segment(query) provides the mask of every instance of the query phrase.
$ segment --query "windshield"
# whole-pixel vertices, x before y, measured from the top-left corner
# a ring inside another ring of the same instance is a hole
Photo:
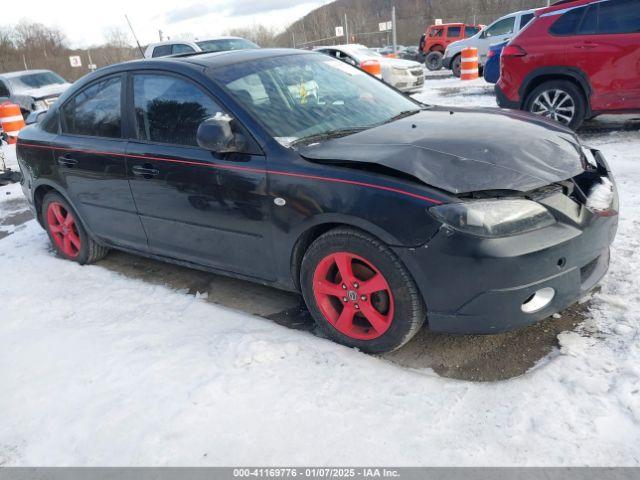
[[[259,48],[259,46],[245,39],[219,39],[215,40],[210,40],[195,42],[204,52],[217,52],[234,50],[253,49]]]
[[[213,75],[233,97],[253,115],[274,138],[286,146],[304,138],[334,132],[368,128],[391,120],[408,112],[418,111],[422,105],[413,101],[360,70],[322,54],[284,56],[237,64],[216,69]]]
[[[52,72],[40,72],[36,73],[27,73],[17,76],[9,78],[11,83],[18,90],[35,89],[53,85],[65,84],[66,82],[62,77]]]

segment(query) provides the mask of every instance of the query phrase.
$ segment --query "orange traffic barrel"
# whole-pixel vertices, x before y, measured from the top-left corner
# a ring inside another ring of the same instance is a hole
[[[478,49],[474,47],[469,47],[462,50],[461,59],[461,80],[473,80],[478,78],[479,76],[478,53]]]
[[[364,71],[378,78],[382,78],[381,63],[375,60],[365,60],[360,64],[360,68]]]
[[[19,106],[8,102],[0,104],[0,124],[5,133],[8,135],[10,144],[16,144],[18,132],[26,125]]]

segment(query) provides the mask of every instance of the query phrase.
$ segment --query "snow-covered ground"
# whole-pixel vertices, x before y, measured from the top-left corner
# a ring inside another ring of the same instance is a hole
[[[580,328],[560,334],[560,347],[524,376],[496,383],[472,383],[440,378],[431,371],[407,369],[260,318],[206,303],[201,298],[122,276],[98,265],[82,267],[53,257],[44,232],[31,220],[0,242],[0,465],[468,465],[640,465],[640,226],[640,132],[627,132],[592,136],[585,141],[603,151],[614,169],[621,196],[621,220],[610,271]],[[436,104],[494,106],[482,80],[463,85],[457,79],[430,80],[422,99]],[[21,195],[18,185],[0,188],[0,212],[9,199]],[[448,82],[444,91],[437,91],[436,82]]]
[[[3,169],[8,169],[17,170],[19,169],[15,153],[15,145],[9,145],[3,144],[0,150],[0,173],[2,173]]]

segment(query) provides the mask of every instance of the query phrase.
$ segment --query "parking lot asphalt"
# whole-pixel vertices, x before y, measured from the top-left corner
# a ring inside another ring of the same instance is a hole
[[[558,345],[557,334],[573,328],[582,320],[582,315],[588,303],[569,308],[558,318],[549,318],[533,326],[513,332],[488,336],[458,336],[432,333],[426,327],[408,344],[401,349],[383,356],[386,360],[408,368],[421,370],[430,369],[441,376],[472,381],[492,381],[509,379],[523,374],[532,368]],[[240,280],[169,264],[112,250],[107,257],[97,264],[102,267],[129,277],[153,284],[163,285],[187,293],[202,296],[212,303],[259,316],[289,328],[306,331],[319,335],[300,295]],[[23,198],[10,199],[11,213],[0,221],[0,239],[9,235],[16,228],[33,218]]]

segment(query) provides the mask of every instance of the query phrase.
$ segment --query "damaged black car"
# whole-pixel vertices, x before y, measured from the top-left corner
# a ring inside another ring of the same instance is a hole
[[[321,54],[290,50],[261,49],[143,60],[107,67],[85,77],[65,93],[41,121],[21,131],[16,152],[23,174],[22,186],[34,212],[59,256],[83,264],[96,262],[112,248],[300,292],[319,327],[334,341],[372,353],[391,351],[404,345],[424,324],[436,332],[495,333],[530,325],[575,303],[596,286],[608,269],[610,248],[618,223],[618,197],[612,174],[602,154],[582,144],[572,131],[558,124],[520,112],[432,107],[416,102],[363,71]]]

